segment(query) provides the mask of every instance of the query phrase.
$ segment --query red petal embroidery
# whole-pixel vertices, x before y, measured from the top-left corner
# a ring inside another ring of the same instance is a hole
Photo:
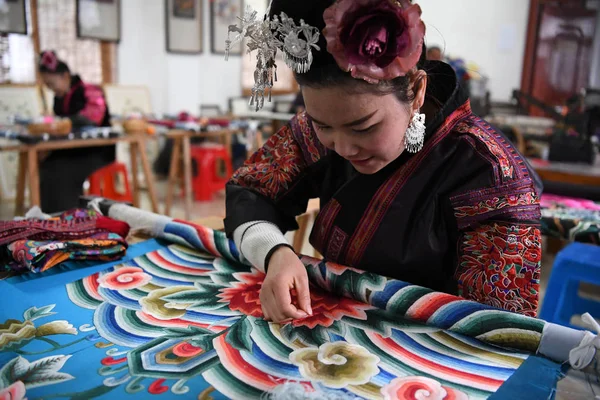
[[[166,379],[160,378],[162,379],[158,379],[151,384],[148,388],[148,392],[152,394],[161,394],[169,390],[168,386],[161,385],[165,382]]]

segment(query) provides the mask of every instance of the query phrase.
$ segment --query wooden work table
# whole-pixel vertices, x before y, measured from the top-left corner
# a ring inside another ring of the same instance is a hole
[[[134,206],[139,207],[140,203],[140,183],[138,177],[138,161],[140,159],[150,199],[153,212],[160,213],[158,203],[155,185],[155,181],[145,149],[146,140],[155,140],[159,135],[151,136],[142,133],[138,134],[128,134],[115,138],[91,139],[71,139],[47,141],[34,144],[0,144],[0,151],[19,153],[15,215],[20,215],[24,214],[26,182],[28,182],[30,194],[30,206],[41,206],[39,179],[39,161],[40,154],[48,151],[81,148],[98,147],[123,143],[128,143],[130,147],[130,161]],[[227,129],[203,132],[199,132],[191,130],[174,129],[169,131],[163,136],[174,141],[173,150],[169,172],[169,177],[164,214],[170,216],[177,181],[180,173],[180,166],[183,165],[183,178],[185,219],[190,220],[193,200],[192,195],[192,179],[191,138],[204,138],[221,142],[230,152],[232,139],[232,135],[240,131]]]
[[[600,164],[591,165],[570,163],[547,162],[543,160],[529,159],[530,163],[542,180],[563,183],[567,184],[582,185],[600,186]]]
[[[153,175],[145,149],[145,144],[149,137],[145,134],[129,134],[115,138],[93,139],[70,139],[41,142],[34,144],[16,144],[0,145],[0,151],[10,151],[19,153],[16,199],[15,215],[23,215],[25,203],[25,192],[26,180],[28,181],[30,194],[30,206],[40,206],[39,159],[40,154],[49,151],[82,148],[99,147],[121,143],[128,143],[130,147],[131,169],[133,180],[133,198],[135,207],[139,207],[140,201],[140,184],[138,176],[138,157],[141,162],[153,212],[159,212]]]

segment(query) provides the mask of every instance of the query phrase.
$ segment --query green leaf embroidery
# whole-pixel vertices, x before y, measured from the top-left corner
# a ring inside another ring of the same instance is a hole
[[[261,318],[258,318],[254,320],[254,325],[262,327],[267,326],[270,324],[269,322]]]
[[[217,296],[220,292],[221,286],[205,284],[202,289],[196,290],[189,290],[164,296],[160,299],[169,303],[178,304],[183,304],[190,305],[186,308],[198,307],[202,308],[202,306],[207,305],[212,306],[219,303],[217,303],[219,299]],[[227,303],[222,303],[219,307],[225,307]]]
[[[13,377],[13,381],[19,380],[27,371],[28,368],[30,364],[24,357],[20,356],[16,358],[16,362],[13,366],[13,368],[11,372],[11,376]]]
[[[54,384],[74,379],[72,375],[59,372],[66,362],[71,356],[58,355],[40,359],[31,363],[23,357],[19,356],[8,363],[0,370],[0,379],[5,386],[18,380],[22,381],[27,389]]]
[[[0,389],[3,389],[9,386],[13,383],[15,379],[13,378],[11,373],[15,365],[21,357],[16,357],[3,366],[0,370]]]
[[[252,348],[252,341],[250,335],[252,331],[253,327],[251,322],[248,317],[244,317],[236,323],[230,327],[225,338],[226,342],[236,349],[241,351],[243,350],[251,352]]]
[[[316,326],[316,327],[310,330],[312,341],[318,346],[320,346],[325,343],[329,342],[330,339],[327,328],[326,328],[322,326]]]
[[[280,332],[283,338],[289,342],[293,342],[297,340],[308,346],[318,346],[320,345],[319,341],[316,341],[310,328],[303,326],[295,327],[290,323],[281,328]]]
[[[46,317],[57,313],[52,311],[56,305],[53,304],[42,307],[38,309],[38,308],[34,306],[28,309],[24,312],[23,316],[25,320],[33,321],[40,318]]]
[[[284,339],[288,342],[293,342],[298,339],[300,339],[300,330],[296,328],[290,323],[290,324],[283,325],[280,330],[280,333]]]
[[[190,325],[186,328],[169,328],[165,330],[168,334],[163,337],[172,338],[179,338],[192,337],[198,335],[211,335],[215,333],[207,329],[193,326]]]
[[[341,275],[337,275],[330,277],[329,284],[332,292],[340,296],[345,296],[359,300],[368,304],[368,293],[373,291],[382,290],[385,286],[386,278],[373,273],[358,273],[352,270],[346,270]]]
[[[58,373],[52,373],[44,375],[40,377],[36,380],[28,383],[24,382],[27,389],[43,386],[55,384],[64,382],[75,378],[71,375],[66,373],[56,372]]]
[[[199,335],[194,337],[187,342],[193,346],[201,348],[205,353],[210,351],[214,349],[213,341],[215,337],[219,336],[219,334],[214,334],[210,335]]]
[[[252,268],[246,265],[239,263],[235,262],[231,262],[223,258],[219,258],[214,261],[213,265],[217,272],[229,272],[233,273],[246,272],[251,272]],[[213,275],[213,273],[210,274]]]
[[[345,336],[347,331],[346,326],[342,321],[334,321],[330,327],[328,328],[331,332],[336,334],[340,336]]]
[[[317,347],[331,340],[330,339],[328,328],[321,326],[317,326],[311,329],[305,326],[294,327],[293,324],[289,323],[281,328],[280,332],[283,338],[290,342],[293,342],[297,340],[308,346],[315,346]]]

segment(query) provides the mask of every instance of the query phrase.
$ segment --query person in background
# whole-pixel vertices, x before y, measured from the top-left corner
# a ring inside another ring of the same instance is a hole
[[[427,53],[427,60],[434,61],[443,61],[444,58],[442,52],[441,48],[436,46],[432,46],[428,48]]]
[[[49,213],[54,213],[77,207],[79,197],[83,192],[83,184],[89,175],[98,169],[115,161],[115,145],[108,146],[51,151],[40,163],[40,189],[42,211]],[[72,122],[73,130],[78,130],[87,126],[110,127],[110,116],[104,93],[100,87],[84,83],[78,75],[72,74],[67,64],[59,59],[54,51],[45,51],[40,54],[39,71],[44,84],[55,94],[53,108],[55,116],[69,118]]]

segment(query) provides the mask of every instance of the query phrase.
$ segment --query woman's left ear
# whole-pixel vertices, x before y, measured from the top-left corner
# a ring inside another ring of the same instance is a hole
[[[418,110],[422,108],[424,103],[427,85],[427,78],[428,80],[427,73],[423,70],[418,70],[413,76],[413,86],[416,90],[415,91],[415,97],[413,103],[413,112]]]

